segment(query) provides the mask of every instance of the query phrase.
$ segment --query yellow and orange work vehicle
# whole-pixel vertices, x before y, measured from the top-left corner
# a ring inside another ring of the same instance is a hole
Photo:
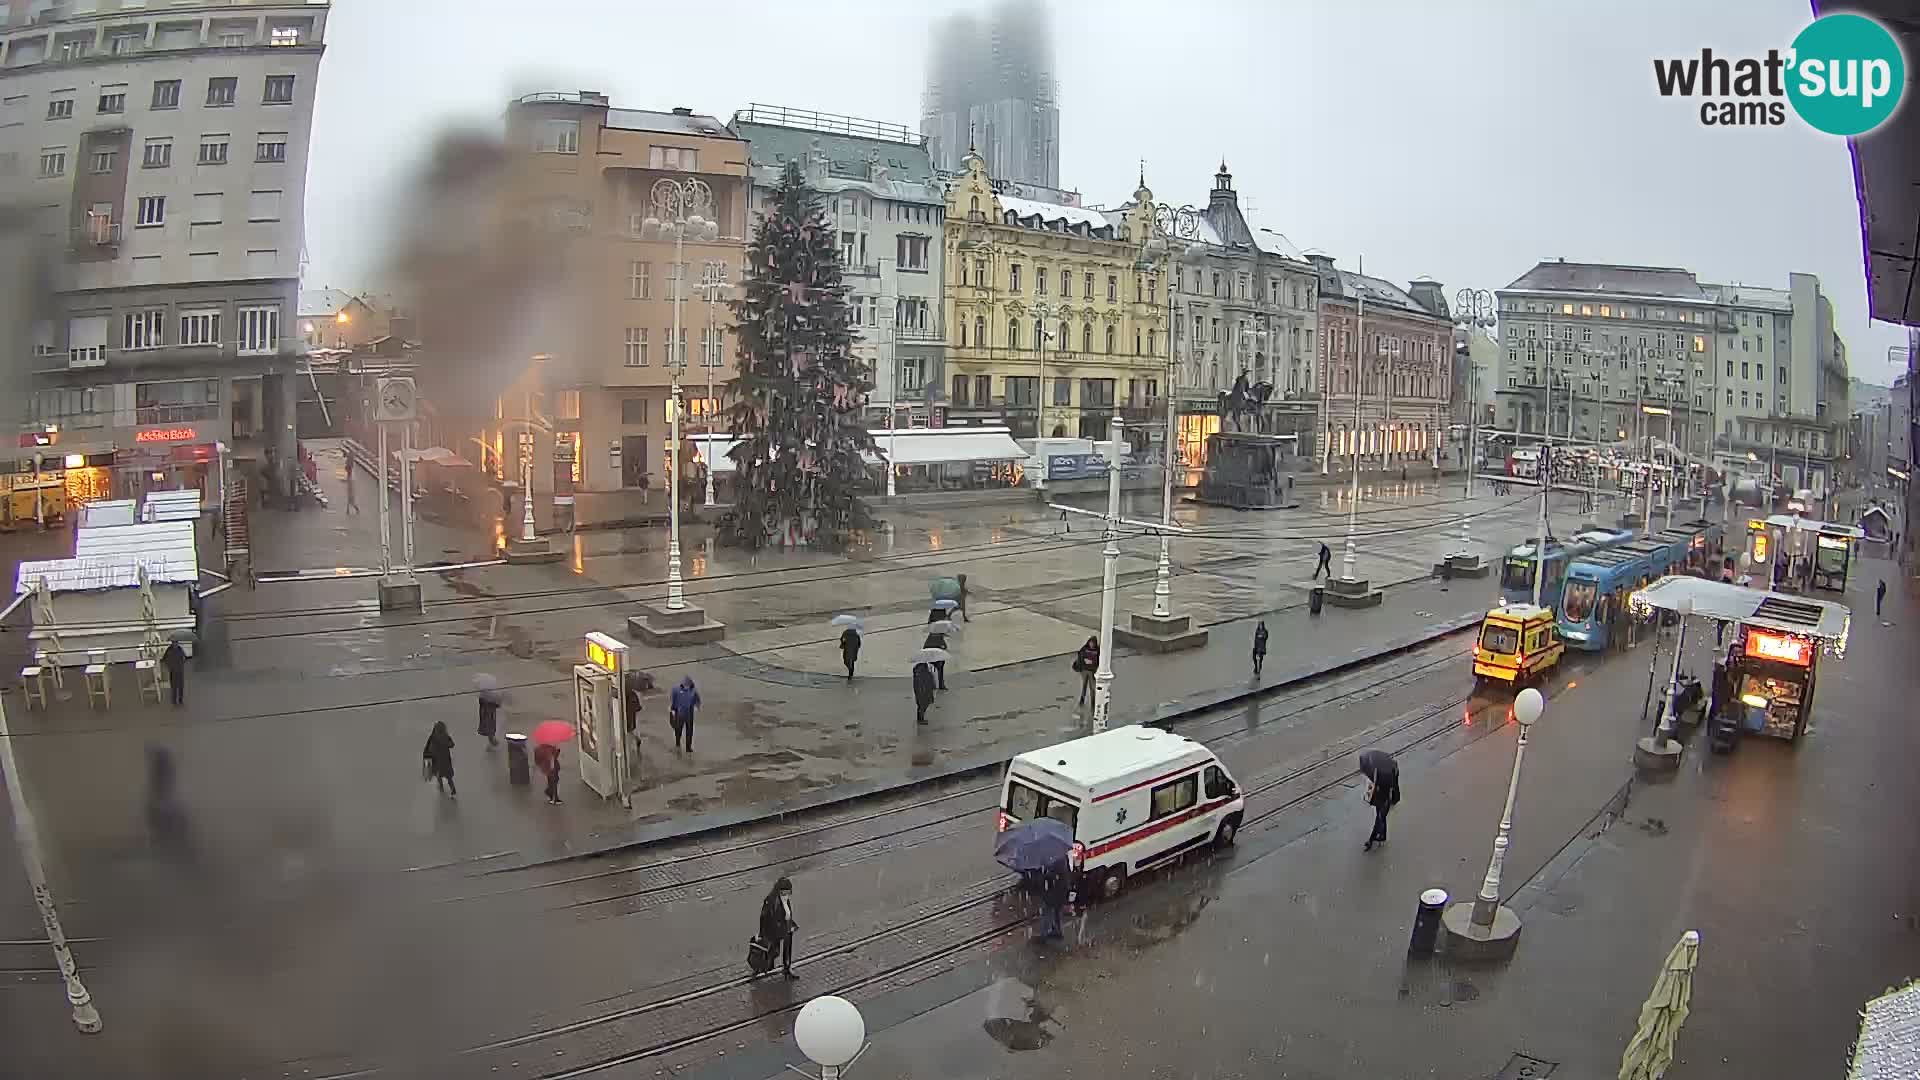
[[[1566,646],[1557,635],[1553,610],[1529,604],[1516,604],[1492,608],[1484,618],[1474,648],[1474,670],[1476,688],[1491,680],[1498,680],[1517,687],[1540,680],[1560,662]]]

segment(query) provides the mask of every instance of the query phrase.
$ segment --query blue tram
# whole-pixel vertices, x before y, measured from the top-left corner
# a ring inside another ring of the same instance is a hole
[[[1633,541],[1634,533],[1630,530],[1588,526],[1580,529],[1565,543],[1550,538],[1546,548],[1546,574],[1541,586],[1540,605],[1556,612],[1561,605],[1563,587],[1570,563],[1586,554],[1615,547]],[[1533,602],[1534,571],[1540,562],[1533,543],[1515,546],[1501,564],[1500,597],[1505,604],[1529,604]]]
[[[1721,524],[1701,520],[1655,532],[1627,544],[1582,555],[1568,569],[1562,606],[1557,609],[1557,631],[1570,647],[1584,651],[1604,651],[1610,646],[1614,627],[1625,626],[1627,597],[1634,591],[1671,573],[1706,573],[1717,564],[1725,537]]]

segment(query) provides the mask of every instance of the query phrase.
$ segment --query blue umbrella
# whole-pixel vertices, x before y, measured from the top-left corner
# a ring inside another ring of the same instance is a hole
[[[1044,870],[1067,859],[1073,844],[1072,830],[1065,824],[1051,817],[1040,817],[1020,824],[1001,832],[996,840],[994,856],[997,862],[1011,870],[1021,873]]]

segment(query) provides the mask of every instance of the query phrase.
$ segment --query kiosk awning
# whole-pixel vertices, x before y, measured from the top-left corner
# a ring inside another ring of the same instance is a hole
[[[1794,515],[1776,514],[1765,519],[1767,525],[1784,529],[1819,533],[1823,535],[1861,539],[1865,537],[1864,531],[1856,527],[1837,523],[1826,522]]]
[[[1011,436],[1009,429],[1004,427],[958,427],[935,429],[876,430],[872,433],[880,455],[867,455],[875,464],[888,460],[896,466],[950,464],[985,461],[1024,461],[1030,456]]]
[[[1811,637],[1836,645],[1836,651],[1843,650],[1850,626],[1850,609],[1838,603],[1748,588],[1690,576],[1669,575],[1634,593],[1629,600],[1634,609],[1677,611],[1685,599],[1695,615],[1733,621]]]

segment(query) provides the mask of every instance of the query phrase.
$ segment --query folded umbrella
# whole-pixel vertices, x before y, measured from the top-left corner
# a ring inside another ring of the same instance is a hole
[[[533,743],[537,746],[555,745],[571,740],[575,734],[575,726],[559,720],[546,720],[536,726],[530,736]]]
[[[994,856],[997,862],[1015,872],[1027,872],[1044,870],[1067,859],[1074,841],[1072,831],[1066,824],[1048,816],[1023,822],[1000,833],[996,839]]]
[[[1661,1080],[1671,1065],[1680,1028],[1690,1011],[1692,976],[1697,964],[1700,934],[1689,929],[1669,954],[1656,981],[1651,995],[1643,1005],[1635,1033],[1624,1053],[1618,1076],[1619,1080]]]

